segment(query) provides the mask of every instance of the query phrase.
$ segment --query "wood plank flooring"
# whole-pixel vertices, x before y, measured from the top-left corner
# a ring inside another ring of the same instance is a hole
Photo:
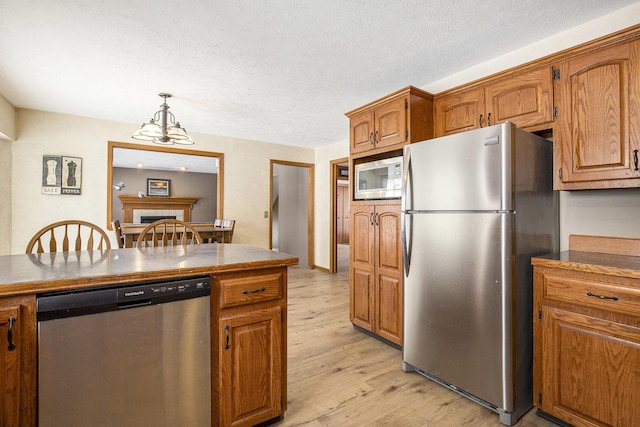
[[[339,272],[335,274],[295,267],[289,269],[288,356],[288,408],[283,418],[273,426],[395,426],[410,427],[414,426],[473,427],[502,426],[497,414],[471,401],[416,373],[404,373],[401,368],[402,355],[400,351],[354,329],[349,320],[348,304],[349,300],[348,273],[345,262],[339,261]],[[518,427],[555,427],[552,422],[539,418],[532,409],[517,423]]]

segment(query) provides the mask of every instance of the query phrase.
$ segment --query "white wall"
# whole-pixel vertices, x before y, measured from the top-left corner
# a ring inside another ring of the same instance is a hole
[[[107,166],[107,141],[135,142],[129,137],[139,125],[105,121],[38,111],[17,109],[17,140],[12,143],[11,168],[12,188],[11,204],[13,220],[11,230],[12,240],[10,253],[23,253],[30,238],[38,229],[52,222],[76,217],[93,222],[106,228]],[[196,142],[192,149],[224,153],[224,217],[235,219],[234,242],[269,247],[269,220],[263,217],[263,212],[269,210],[270,159],[313,163],[315,150],[240,139],[200,134],[191,134]],[[82,183],[82,196],[61,195],[55,196],[41,194],[41,161],[44,154],[77,156],[83,158]]]

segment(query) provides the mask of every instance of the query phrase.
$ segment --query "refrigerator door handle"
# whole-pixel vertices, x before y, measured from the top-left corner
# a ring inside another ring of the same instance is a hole
[[[403,162],[403,176],[402,180],[401,203],[401,211],[405,212],[412,209],[413,204],[412,195],[412,184],[411,161],[411,152],[410,147],[405,147],[404,157]]]
[[[408,276],[410,268],[412,241],[411,235],[412,231],[412,216],[406,212],[411,210],[413,206],[412,191],[412,175],[411,148],[407,145],[404,150],[403,169],[403,177],[401,199],[401,228],[402,238],[403,260],[403,265],[405,276]]]
[[[405,277],[408,277],[410,269],[410,265],[412,252],[412,226],[413,216],[412,214],[402,213],[401,220],[402,238],[403,260],[403,266],[405,274]]]

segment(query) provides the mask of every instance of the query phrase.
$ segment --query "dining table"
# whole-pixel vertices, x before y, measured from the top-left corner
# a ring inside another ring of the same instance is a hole
[[[214,226],[213,222],[189,222],[188,224],[197,230],[200,235],[205,242],[231,243],[232,233],[232,228],[226,227]],[[121,231],[124,237],[126,248],[135,247],[137,241],[142,230],[150,224],[136,223],[121,223]]]

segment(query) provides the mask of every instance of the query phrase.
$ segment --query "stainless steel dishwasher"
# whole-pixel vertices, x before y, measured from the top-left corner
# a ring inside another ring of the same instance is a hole
[[[211,426],[210,323],[210,283],[208,277],[204,277],[59,293],[44,294],[37,299],[38,338],[38,427],[78,427]]]

